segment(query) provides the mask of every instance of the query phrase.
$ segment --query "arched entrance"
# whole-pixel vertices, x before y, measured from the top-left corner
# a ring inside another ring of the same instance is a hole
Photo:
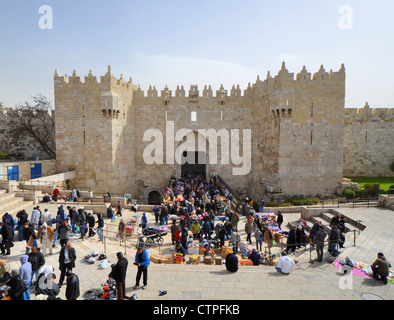
[[[162,203],[162,199],[161,194],[157,191],[151,191],[148,195],[148,205],[160,205]]]
[[[198,175],[204,178],[206,178],[206,152],[196,151],[189,152],[185,151],[182,156],[186,159],[194,159],[194,163],[189,163],[185,159],[185,163],[181,165],[181,174],[182,176],[190,173]]]
[[[202,135],[196,131],[192,131],[184,136],[182,141],[179,142],[176,146],[177,149],[181,144],[184,150],[181,156],[182,158],[176,169],[178,178],[188,173],[196,173],[204,178],[208,177],[210,168],[208,168],[209,144],[206,138]]]

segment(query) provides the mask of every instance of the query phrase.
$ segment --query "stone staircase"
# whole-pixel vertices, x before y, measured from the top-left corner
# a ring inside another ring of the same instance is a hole
[[[323,212],[316,216],[312,216],[308,219],[300,219],[296,221],[288,221],[288,227],[291,228],[295,225],[299,226],[297,225],[302,221],[306,222],[305,230],[310,231],[315,223],[320,221],[327,232],[330,233],[331,231],[330,223],[333,217],[340,213],[332,209],[328,209],[330,210]],[[345,229],[348,234],[349,231],[356,230],[363,231],[366,227],[362,221],[357,221],[345,215],[346,220]]]
[[[319,221],[321,222],[323,227],[328,234],[327,241],[331,231],[330,223],[332,218],[340,213],[332,209],[328,209],[327,211],[322,212],[317,215],[313,215],[306,219],[301,218],[297,220],[287,221],[287,226],[290,230],[294,226],[298,226],[300,222],[306,223],[304,228],[308,235],[314,224]],[[354,237],[359,237],[362,231],[366,229],[366,227],[362,221],[356,221],[347,216],[342,214],[346,219],[345,229],[346,231],[346,241],[354,242]],[[310,252],[309,254],[310,249],[308,244],[304,250],[297,250],[297,259],[301,259],[301,261],[305,261],[309,260]],[[314,251],[311,258],[315,256]]]
[[[7,212],[12,215],[15,216],[18,211],[25,209],[32,205],[33,205],[34,201],[25,201],[23,197],[17,196],[15,192],[8,193],[5,189],[0,189],[0,214],[2,215]]]

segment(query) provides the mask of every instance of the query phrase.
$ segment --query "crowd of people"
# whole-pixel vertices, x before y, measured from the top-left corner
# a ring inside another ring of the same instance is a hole
[[[2,295],[11,300],[30,300],[32,290],[36,296],[45,296],[49,299],[57,299],[61,288],[66,280],[66,300],[75,300],[80,296],[78,276],[74,271],[77,253],[70,240],[70,234],[77,235],[82,241],[87,238],[94,238],[97,233],[99,242],[103,240],[104,217],[99,213],[96,217],[91,213],[73,206],[58,205],[55,216],[47,208],[43,211],[36,205],[30,215],[24,210],[16,214],[17,226],[11,214],[5,213],[0,221],[1,233],[0,249],[3,258],[10,255],[15,240],[26,242],[26,253],[20,257],[20,268],[11,270],[5,259],[0,259],[0,290]],[[238,253],[241,240],[241,232],[245,231],[245,242],[256,246],[248,256],[255,266],[260,265],[263,241],[271,254],[274,241],[273,232],[268,227],[268,222],[259,213],[264,212],[264,200],[246,199],[241,203],[235,202],[232,194],[215,176],[207,179],[189,173],[180,179],[171,178],[166,190],[166,195],[161,205],[156,205],[153,210],[156,225],[170,225],[171,239],[175,252],[182,256],[184,262],[189,242],[198,241],[203,242],[208,256],[211,247],[216,246],[222,249],[226,238],[233,250],[226,252],[226,269],[235,273],[238,269]],[[315,223],[308,236],[317,253],[316,261],[323,262],[325,243],[328,242],[328,252],[334,257],[338,257],[340,248],[344,248],[346,237],[346,218],[338,214],[330,223],[331,231],[329,235],[320,222]],[[276,270],[284,274],[289,274],[296,265],[288,255],[306,244],[306,234],[303,225],[292,227],[287,236],[287,245],[276,266]],[[111,275],[115,280],[119,300],[127,299],[125,292],[125,283],[128,261],[122,254],[117,253],[118,262],[112,265]],[[138,267],[135,288],[139,288],[142,277],[144,289],[148,282],[149,253],[140,241],[133,263]],[[381,252],[371,267],[375,278],[385,281],[391,266]],[[61,248],[58,259],[60,275],[57,282],[54,267],[45,267],[45,257],[52,254],[59,241]],[[115,215],[122,217],[122,206],[119,202],[115,210],[109,205],[106,218],[113,220]],[[141,218],[137,234],[141,239],[144,231],[148,226],[148,217],[144,214]],[[274,219],[280,230],[284,219],[282,214],[279,210]],[[122,218],[119,224],[119,233],[124,231],[125,223]],[[240,214],[244,216],[246,221],[244,226],[240,225]]]
[[[40,300],[43,296],[47,300],[54,300],[59,299],[60,290],[66,283],[65,300],[76,300],[80,295],[79,278],[73,270],[76,265],[77,253],[70,240],[71,236],[81,239],[94,238],[97,233],[99,241],[103,241],[104,216],[97,212],[97,219],[91,212],[87,212],[82,208],[78,209],[74,206],[68,206],[58,205],[55,216],[47,209],[41,210],[39,206],[35,206],[30,215],[24,209],[18,212],[15,219],[8,213],[4,214],[0,222],[1,233],[0,284],[0,299],[5,300],[31,300],[30,292],[34,292],[35,298]],[[142,247],[137,250],[135,263],[138,267],[135,286],[139,286],[139,278],[143,277],[144,286],[147,286],[147,268],[150,264],[148,251]],[[11,255],[11,250],[14,245],[14,241],[22,241],[26,243],[26,253],[20,256],[20,268],[11,270],[8,262],[4,258]],[[125,269],[124,257],[118,254],[119,259],[118,264],[112,265],[112,274],[117,284],[118,298],[124,299],[124,275],[121,269]],[[59,243],[61,248],[59,253],[58,266],[60,276],[57,282],[55,268],[51,266],[46,266],[46,256],[53,255],[53,250]],[[112,211],[106,218],[111,219],[113,214],[121,216],[122,206],[118,204],[116,212]],[[143,251],[144,255],[137,254]]]
[[[75,300],[80,296],[78,276],[73,271],[77,257],[76,252],[70,241],[70,233],[78,236],[83,240],[87,237],[94,237],[97,231],[100,240],[102,240],[104,221],[101,214],[97,214],[97,220],[91,212],[87,212],[83,209],[78,209],[74,206],[67,206],[65,210],[62,205],[58,205],[57,211],[54,216],[48,209],[41,210],[39,206],[35,206],[30,215],[23,209],[16,214],[17,225],[15,226],[14,218],[8,213],[3,215],[0,223],[2,239],[1,244],[1,253],[3,257],[10,256],[14,241],[23,241],[27,244],[25,254],[20,257],[21,266],[19,270],[9,270],[7,260],[0,259],[0,285],[11,300],[31,300],[30,293],[33,289],[36,296],[45,295],[49,300],[57,299],[61,288],[66,278],[67,285],[65,295],[67,300]],[[46,261],[44,256],[53,255],[53,250],[59,242],[61,249],[59,255],[59,266],[60,276],[59,281],[55,283],[56,275],[52,266],[42,269]]]

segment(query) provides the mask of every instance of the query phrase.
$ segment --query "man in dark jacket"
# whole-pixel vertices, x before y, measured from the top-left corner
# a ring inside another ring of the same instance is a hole
[[[289,232],[289,234],[287,240],[286,254],[288,254],[291,249],[293,253],[295,253],[296,247],[296,233],[297,227],[295,224],[292,229]]]
[[[373,264],[371,266],[372,272],[373,270],[374,279],[383,281],[386,286],[388,282],[387,277],[388,276],[390,271],[391,265],[386,259],[386,258],[383,253],[378,253],[377,258]]]
[[[337,249],[337,245],[339,244],[340,238],[340,232],[337,226],[338,225],[330,224],[331,230],[329,240],[329,248],[328,250],[333,257],[337,257],[340,253]]]
[[[77,233],[77,227],[79,223],[79,214],[76,208],[74,206],[71,210],[70,215],[72,230],[73,233]]]
[[[311,229],[309,236],[313,244],[316,241],[314,241],[315,239],[317,231],[318,233],[319,227],[321,222],[319,221],[317,221],[317,223],[316,221]]]
[[[187,245],[188,233],[189,231],[184,221],[181,224],[181,243],[184,248],[187,249]]]
[[[183,258],[183,262],[185,262],[186,250],[179,242],[177,242],[176,247],[176,252],[177,254],[181,254]]]
[[[62,224],[59,225],[58,232],[58,237],[60,240],[60,244],[62,248],[67,246],[69,239],[69,233],[71,230],[71,228],[68,223],[69,219],[68,216],[67,218],[63,220]]]
[[[59,268],[61,272],[61,273],[59,281],[59,287],[63,285],[63,282],[67,271],[73,272],[72,271],[72,270],[75,266],[75,262],[77,257],[76,252],[76,251],[72,246],[70,242],[66,245],[68,246],[62,247],[62,248],[59,255]]]
[[[163,223],[168,221],[168,211],[166,206],[164,205],[163,204],[160,212],[160,225],[161,225],[165,224]]]
[[[44,256],[40,250],[36,245],[33,245],[33,246],[31,250],[33,251],[28,254],[29,257],[27,261],[31,263],[32,271],[31,279],[32,281],[35,274],[36,280],[38,280],[38,279],[40,268],[44,265],[45,265],[46,260],[45,260]]]
[[[89,229],[88,236],[89,238],[94,236],[96,233],[94,231],[95,224],[96,222],[94,216],[89,212],[87,217],[87,221]]]
[[[33,242],[36,238],[38,234],[34,229],[33,225],[31,225],[28,221],[26,222],[25,222],[23,230],[23,238],[25,239],[26,243],[26,249],[25,254],[29,254],[31,246],[33,245]]]
[[[68,270],[66,274],[67,280],[67,284],[65,296],[68,301],[77,300],[77,299],[80,295],[80,290],[79,279],[77,275],[71,272],[73,271],[69,270]]]
[[[112,265],[112,269],[111,276],[115,281],[118,295],[118,300],[122,300],[125,298],[127,298],[125,294],[126,294],[125,287],[126,274],[128,265],[128,260],[124,257],[122,252],[118,252],[117,255],[118,261],[117,263]]]
[[[109,219],[114,220],[115,218],[114,213],[114,209],[113,211],[112,205],[109,205],[108,209],[107,207],[107,219]]]
[[[218,237],[220,241],[220,248],[222,248],[224,244],[225,240],[226,232],[226,230],[224,226],[222,226],[219,231],[218,233]]]
[[[278,210],[276,221],[278,225],[279,229],[281,229],[281,225],[282,225],[284,218],[283,220],[283,216],[281,212],[279,211]]]
[[[24,210],[20,211],[16,215],[18,219],[18,224],[19,240],[22,241],[24,240],[23,233],[24,225],[28,220],[28,215],[26,211]]]
[[[14,220],[12,216],[7,212],[3,215],[2,220],[5,224],[9,225],[13,235],[14,233]]]
[[[252,260],[254,266],[256,266],[260,265],[261,256],[260,255],[256,250],[257,249],[253,249],[251,254],[248,257],[248,259]]]
[[[22,280],[20,279],[18,270],[16,269],[15,269],[11,271],[11,278],[7,283],[7,284],[10,288],[9,293],[11,300],[24,300],[23,294],[27,289]]]
[[[86,226],[86,215],[85,210],[81,209],[79,209],[78,212],[78,216],[79,220],[78,221],[81,238],[83,241],[84,239],[86,234],[85,230]]]
[[[10,249],[13,245],[13,233],[10,226],[2,221],[0,221],[0,225],[1,231],[2,240],[0,244],[1,254],[6,255],[10,255]]]
[[[314,240],[316,247],[317,254],[318,256],[316,260],[314,261],[322,262],[323,260],[323,255],[324,243],[326,236],[327,238],[327,233],[324,229],[322,225],[318,225],[318,230],[315,235]]]
[[[346,219],[345,217],[341,215],[338,223],[338,227],[340,232],[340,236],[339,247],[341,248],[345,248],[344,246],[346,238],[345,233],[346,235],[346,227],[345,222],[346,224]]]
[[[103,232],[104,224],[104,220],[102,216],[103,215],[99,213],[97,214],[98,218],[98,219],[96,223],[98,224],[97,228],[97,232],[100,240],[103,241]]]

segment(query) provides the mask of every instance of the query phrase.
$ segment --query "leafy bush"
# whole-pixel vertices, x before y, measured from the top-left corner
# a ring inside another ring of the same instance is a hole
[[[266,207],[277,207],[278,206],[277,203],[271,201],[271,202],[266,203],[265,206]]]
[[[319,199],[317,198],[308,197],[298,196],[294,196],[290,198],[285,202],[288,202],[295,206],[310,205],[315,205],[319,203]]]
[[[344,191],[343,194],[344,195],[346,199],[353,199],[357,196],[356,195],[355,191],[348,189]]]
[[[7,158],[10,156],[6,153],[0,153],[0,158]]]
[[[280,207],[289,207],[293,206],[293,204],[288,202],[284,202],[286,203],[283,203],[277,206]]]
[[[364,185],[364,190],[366,198],[367,197],[375,197],[379,195],[380,188],[380,184],[377,183],[371,184],[368,183]]]
[[[355,193],[356,198],[364,198],[365,196],[365,191],[362,189],[357,189],[354,191]]]

